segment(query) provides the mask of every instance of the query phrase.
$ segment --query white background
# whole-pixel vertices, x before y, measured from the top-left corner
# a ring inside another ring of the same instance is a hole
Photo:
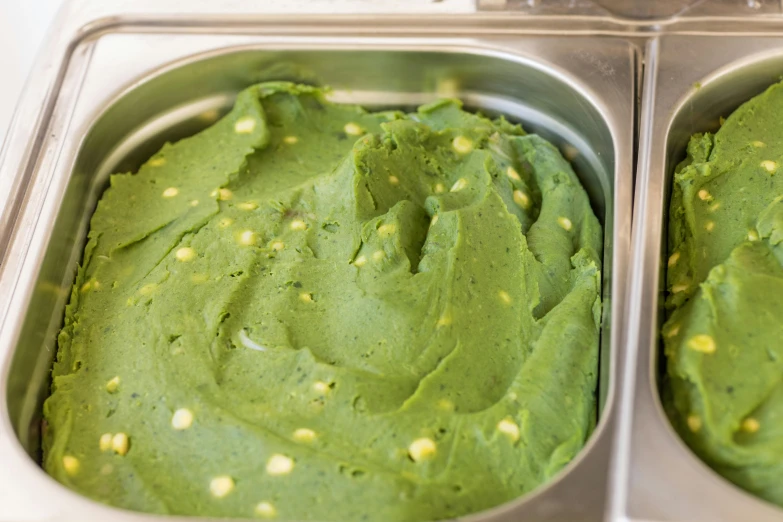
[[[0,0],[0,146],[5,137],[16,103],[52,20],[65,0]],[[255,10],[271,12],[304,12],[308,13],[371,12],[472,12],[475,0],[256,0]],[[121,4],[129,4],[128,0],[101,0]],[[221,6],[221,0],[214,0],[216,6]]]
[[[0,72],[0,131],[0,144],[3,141],[18,98],[38,50],[50,24],[63,0],[0,0]]]

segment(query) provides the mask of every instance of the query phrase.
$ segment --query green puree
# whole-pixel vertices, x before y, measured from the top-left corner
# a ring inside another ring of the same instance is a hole
[[[502,119],[493,121],[462,111],[457,101],[439,101],[408,115],[398,112],[369,113],[356,106],[329,104],[316,88],[268,82],[243,91],[230,113],[200,134],[166,146],[135,173],[113,175],[92,219],[89,240],[60,335],[51,396],[46,402],[45,469],[60,482],[101,502],[147,512],[311,520],[425,520],[455,516],[494,506],[528,492],[555,475],[582,447],[594,424],[598,344],[601,228],[571,167],[551,144]]]
[[[774,85],[736,110],[715,134],[695,134],[690,140],[687,159],[677,166],[670,213],[667,305],[671,313],[663,329],[668,369],[663,395],[671,420],[687,442],[711,467],[738,485],[770,501],[783,505],[783,265],[783,131],[783,83]]]

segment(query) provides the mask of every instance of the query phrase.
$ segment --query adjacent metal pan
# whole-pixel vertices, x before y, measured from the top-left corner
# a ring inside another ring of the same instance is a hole
[[[756,498],[723,479],[698,459],[678,437],[664,414],[659,397],[659,332],[663,317],[664,278],[667,212],[674,168],[685,156],[685,148],[692,133],[717,130],[719,117],[728,115],[741,104],[779,80],[783,67],[783,38],[748,36],[671,36],[652,38],[647,49],[634,216],[634,233],[627,332],[630,356],[624,377],[628,392],[622,400],[617,452],[613,468],[613,514],[623,520],[711,522],[746,520],[761,522],[783,519],[783,510]]]
[[[371,106],[412,106],[444,95],[461,97],[469,107],[508,115],[561,146],[572,159],[605,230],[602,346],[599,423],[585,450],[552,483],[521,499],[472,518],[479,520],[583,521],[602,520],[616,407],[617,373],[624,360],[620,345],[630,227],[634,107],[638,60],[636,46],[620,38],[575,36],[460,39],[438,37],[424,32],[403,37],[352,37],[358,26],[346,22],[331,27],[326,19],[320,29],[343,36],[302,36],[293,28],[269,37],[228,33],[222,28],[178,22],[176,34],[157,23],[130,32],[115,24],[89,38],[74,40],[51,109],[39,126],[37,153],[14,164],[2,164],[0,175],[22,179],[26,190],[14,220],[4,264],[0,271],[0,312],[6,311],[0,327],[0,461],[4,463],[0,473],[13,475],[19,491],[9,496],[11,510],[31,520],[147,520],[147,516],[106,507],[71,492],[46,475],[37,464],[41,402],[48,392],[48,375],[64,305],[85,238],[87,223],[109,172],[132,169],[164,142],[199,131],[230,104],[233,95],[243,86],[265,79],[288,79],[324,83],[333,86],[337,99]],[[366,20],[360,30],[367,34]]]

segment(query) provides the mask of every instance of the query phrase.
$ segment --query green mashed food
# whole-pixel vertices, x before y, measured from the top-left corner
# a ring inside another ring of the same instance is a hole
[[[601,228],[572,169],[551,144],[516,125],[464,112],[457,101],[440,101],[411,112],[366,112],[358,106],[329,104],[315,87],[266,82],[241,92],[231,112],[198,135],[165,146],[134,174],[114,174],[93,215],[89,238],[60,336],[51,394],[45,404],[44,469],[66,486],[106,504],[155,513],[310,520],[429,520],[475,512],[511,500],[549,480],[579,452],[594,425],[600,310]]]
[[[690,140],[686,159],[677,167],[670,210],[667,307],[670,313],[662,332],[669,375],[664,381],[663,398],[670,417],[679,433],[700,457],[729,480],[769,501],[783,505],[783,265],[783,126],[783,84],[777,84],[738,108],[715,134],[695,134]]]

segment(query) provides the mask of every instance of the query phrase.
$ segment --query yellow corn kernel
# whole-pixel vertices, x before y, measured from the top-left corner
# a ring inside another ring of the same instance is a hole
[[[111,446],[115,453],[123,456],[128,453],[129,447],[129,439],[127,434],[121,432],[116,434],[112,437]]]
[[[742,430],[749,433],[755,433],[760,429],[760,425],[759,421],[751,417],[747,417],[742,423]]]
[[[190,428],[192,425],[194,418],[192,411],[186,408],[180,408],[175,411],[172,417],[171,422],[173,429],[178,430],[184,430]]]
[[[218,476],[212,479],[210,483],[210,491],[213,496],[217,498],[223,498],[232,492],[235,486],[234,480],[229,475],[221,475],[223,476]]]
[[[292,221],[289,226],[291,230],[299,231],[304,230],[307,228],[307,224],[303,221],[298,219]]]
[[[704,334],[699,334],[690,338],[687,343],[687,347],[692,350],[707,354],[713,354],[716,350],[716,344],[714,340],[711,336]]]
[[[666,338],[671,338],[677,336],[680,330],[680,325],[673,325],[665,334]]]
[[[269,459],[266,466],[266,470],[269,475],[276,476],[288,474],[294,469],[294,461],[290,458],[281,454],[274,454]]]
[[[235,122],[234,127],[235,132],[239,134],[247,134],[252,133],[256,126],[256,120],[251,116],[245,116],[240,118]]]
[[[557,222],[560,227],[569,232],[572,228],[572,223],[570,219],[566,217],[557,217]]]
[[[378,230],[379,235],[383,237],[387,237],[395,233],[396,229],[396,225],[394,224],[384,224],[379,227]]]
[[[238,237],[238,244],[245,246],[249,246],[254,244],[256,240],[256,236],[254,232],[250,230],[245,230],[240,233]]]
[[[76,475],[79,471],[80,467],[80,461],[75,457],[69,455],[65,455],[62,459],[63,467],[65,471],[68,475],[72,476]]]
[[[694,414],[690,414],[687,419],[687,424],[689,428],[693,433],[697,432],[701,429],[702,425],[702,421],[700,417]]]
[[[518,425],[509,418],[505,418],[498,423],[497,426],[498,431],[508,436],[511,441],[514,442],[518,441],[520,437],[520,430]]]
[[[513,193],[513,199],[516,204],[524,209],[528,209],[530,206],[530,200],[528,196],[523,191],[519,190],[515,190]]]
[[[777,163],[773,161],[769,160],[765,160],[760,163],[760,166],[764,169],[770,174],[775,173],[778,167]]]
[[[468,186],[468,181],[464,178],[459,178],[453,185],[450,190],[452,192],[456,192],[462,190]]]
[[[454,411],[455,406],[453,402],[447,399],[440,399],[437,403],[437,407],[442,410],[447,411]]]
[[[196,255],[195,249],[188,247],[182,247],[177,250],[175,255],[177,260],[183,262],[188,262],[194,259]]]
[[[99,440],[99,449],[104,452],[112,449],[112,437],[113,437],[111,433],[104,433]]]
[[[438,319],[437,324],[436,323],[437,328],[450,325],[452,323],[452,319],[450,315],[446,313],[445,313]]]
[[[458,136],[453,139],[452,144],[454,150],[461,154],[467,154],[473,150],[473,142],[469,138],[462,136]]]
[[[314,382],[312,387],[314,391],[323,395],[324,394],[328,393],[330,390],[329,384],[323,381],[318,381]]]
[[[276,508],[269,502],[264,501],[259,503],[255,506],[255,513],[260,516],[267,518],[272,518],[276,517],[277,513]]]
[[[362,128],[357,124],[353,122],[350,122],[345,125],[343,129],[346,134],[356,136],[361,135],[363,132]]]
[[[300,442],[312,442],[316,438],[316,434],[313,430],[305,428],[301,428],[294,431],[293,436],[294,439]]]
[[[109,393],[113,393],[117,391],[118,388],[120,383],[120,379],[119,376],[116,376],[110,380],[106,383],[106,389]]]
[[[252,211],[258,208],[258,204],[254,202],[251,201],[247,202],[240,203],[236,206],[242,210]]]
[[[431,438],[420,438],[413,441],[408,448],[408,454],[414,462],[419,462],[430,458],[436,454],[436,444]]]

